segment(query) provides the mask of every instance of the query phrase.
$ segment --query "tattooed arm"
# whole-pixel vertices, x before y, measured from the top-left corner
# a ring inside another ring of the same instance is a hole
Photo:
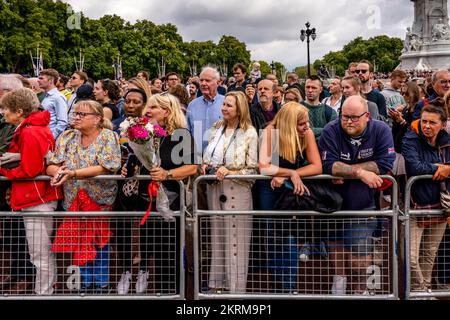
[[[375,188],[382,186],[383,181],[378,175],[380,174],[378,166],[374,161],[367,162],[351,165],[340,162],[334,162],[332,169],[332,175],[352,179],[359,179],[370,187]]]

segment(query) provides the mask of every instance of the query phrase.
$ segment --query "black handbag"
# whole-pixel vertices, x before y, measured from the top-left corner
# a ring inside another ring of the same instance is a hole
[[[323,213],[332,213],[341,209],[343,202],[341,195],[330,186],[330,182],[324,181],[319,182],[310,180],[304,180],[303,183],[309,189],[310,195],[304,194],[301,196],[295,195],[291,189],[285,188],[283,192],[277,201],[274,206],[274,210],[311,210]]]
[[[21,159],[20,154],[21,153],[12,153],[6,152],[0,156],[0,166],[1,168],[12,169],[18,167],[20,164]]]

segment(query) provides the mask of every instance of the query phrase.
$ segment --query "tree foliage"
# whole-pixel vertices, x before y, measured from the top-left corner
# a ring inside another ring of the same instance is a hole
[[[350,62],[359,61],[365,59],[371,62],[375,65],[376,71],[383,72],[390,72],[396,68],[400,62],[399,60],[403,46],[402,40],[394,37],[389,37],[384,35],[375,37],[365,40],[361,37],[356,38],[344,46],[341,51],[329,52],[321,59],[315,60],[311,73],[315,73],[321,63],[325,63],[329,70],[334,67],[337,76],[343,76]],[[300,77],[304,77],[306,74],[306,67],[298,67],[296,70]]]
[[[334,67],[338,76],[343,76],[350,62],[359,61],[365,59],[371,62],[375,65],[376,71],[381,72],[390,72],[396,68],[400,62],[400,58],[403,45],[402,40],[398,38],[382,35],[365,40],[361,37],[358,37],[345,45],[341,51],[334,52],[330,52],[323,57],[320,61],[326,64],[329,68]]]
[[[84,55],[85,61],[84,68],[92,78],[114,77],[113,63],[119,54],[122,61],[124,76],[129,77],[136,75],[139,70],[148,70],[152,77],[157,76],[165,65],[165,72],[174,71],[186,75],[191,74],[192,66],[197,66],[199,72],[201,67],[209,64],[223,67],[225,65],[230,73],[234,64],[238,62],[250,65],[250,53],[243,42],[232,36],[223,35],[217,44],[212,41],[199,41],[184,42],[175,25],[169,24],[157,25],[148,20],[139,20],[132,24],[116,15],[106,15],[98,19],[90,19],[81,14],[81,29],[70,29],[67,24],[68,19],[74,14],[70,6],[60,1],[44,0],[2,0],[0,4],[0,72],[32,73],[31,52],[34,56],[38,47],[43,53],[44,67],[52,67],[63,73],[68,74],[75,70],[75,60],[79,59],[80,50]]]

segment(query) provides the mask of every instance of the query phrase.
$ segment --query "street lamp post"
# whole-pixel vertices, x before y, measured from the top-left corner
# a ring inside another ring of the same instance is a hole
[[[273,60],[272,61],[270,65],[272,74],[275,74],[275,64]]]
[[[305,38],[307,39],[307,61],[308,67],[307,65],[308,73],[308,78],[311,74],[310,69],[310,36],[314,42],[315,38],[316,40],[316,29],[314,28],[310,29],[310,22],[308,22],[304,25],[306,25],[306,30],[302,29],[301,31],[300,38],[302,42],[306,39]]]

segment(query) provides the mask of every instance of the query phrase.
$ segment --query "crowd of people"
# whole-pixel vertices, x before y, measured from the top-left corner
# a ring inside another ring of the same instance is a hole
[[[52,69],[43,69],[37,79],[27,79],[17,75],[0,75],[0,173],[11,181],[2,183],[0,190],[0,206],[3,211],[46,212],[56,211],[59,203],[64,211],[146,211],[152,199],[149,194],[151,181],[161,182],[167,191],[177,195],[169,209],[180,210],[178,182],[197,175],[213,175],[218,180],[199,188],[199,208],[231,211],[274,210],[279,207],[278,200],[288,192],[296,196],[310,195],[316,191],[304,182],[305,177],[328,173],[336,177],[331,187],[342,199],[341,210],[377,210],[380,206],[376,197],[386,182],[379,175],[391,174],[404,186],[405,178],[417,175],[432,174],[434,180],[417,183],[411,190],[415,208],[439,208],[441,184],[450,174],[449,146],[450,70],[438,70],[424,83],[419,83],[403,70],[394,70],[382,89],[375,81],[373,66],[368,60],[349,64],[345,77],[324,80],[312,74],[302,84],[295,73],[288,74],[284,85],[272,73],[263,78],[257,64],[250,72],[243,63],[233,66],[233,79],[226,79],[213,67],[205,67],[198,77],[191,77],[183,84],[178,73],[170,72],[162,79],[151,79],[145,70],[125,82],[100,78],[96,83],[84,71],[75,71],[69,78]],[[80,267],[82,292],[129,294],[132,289],[131,222],[125,221],[112,229],[108,217],[96,217],[83,222],[88,232],[73,227],[82,223],[76,218],[65,219],[56,226],[51,216],[29,217],[3,220],[3,230],[25,230],[15,236],[3,231],[3,249],[14,242],[10,275],[1,281],[14,294],[28,287],[27,270],[35,267],[34,292],[39,295],[53,295],[57,273],[55,253],[71,251],[73,264]],[[264,244],[253,240],[267,237],[269,246],[276,249],[275,238],[296,239],[296,230],[286,230],[280,235],[275,221],[263,231],[252,227],[259,218],[240,215],[212,216],[210,226],[211,259],[208,274],[208,289],[245,292],[250,260],[253,252],[265,253]],[[364,267],[372,262],[373,237],[381,227],[377,219],[369,218],[339,225],[328,238],[333,272],[332,295],[347,295],[348,261],[360,261]],[[127,139],[120,135],[120,125],[129,117],[144,117],[163,128],[167,134],[161,141],[159,148],[160,163],[150,170],[139,160],[134,174],[148,175],[151,179],[138,185],[110,180],[91,180],[94,176],[119,174],[125,177],[129,175],[126,163],[132,153],[127,146]],[[446,219],[427,224],[413,218],[411,226],[411,266],[413,289],[430,291],[433,263],[446,228]],[[141,259],[134,289],[137,294],[145,294],[149,275],[148,254],[159,260],[176,262],[175,268],[179,267],[177,241],[149,244],[150,239],[168,237],[169,221],[146,220],[155,226],[139,229]],[[279,259],[269,256],[260,260],[260,267],[270,264],[276,277],[281,276],[284,289],[290,290],[297,275],[289,264],[278,265]],[[117,249],[123,274],[113,289],[108,275],[111,238],[118,238]],[[167,264],[155,265],[158,282],[167,287],[180,276],[167,271]],[[227,180],[227,175],[250,175],[259,173],[273,178],[266,180]],[[295,243],[295,250],[307,260],[311,243]],[[50,175],[51,181],[23,181],[40,175]],[[82,246],[74,243],[73,237],[86,239]],[[390,201],[390,193],[382,193],[384,200]],[[363,285],[355,292],[364,293],[367,288]],[[428,248],[419,249],[424,238]]]

